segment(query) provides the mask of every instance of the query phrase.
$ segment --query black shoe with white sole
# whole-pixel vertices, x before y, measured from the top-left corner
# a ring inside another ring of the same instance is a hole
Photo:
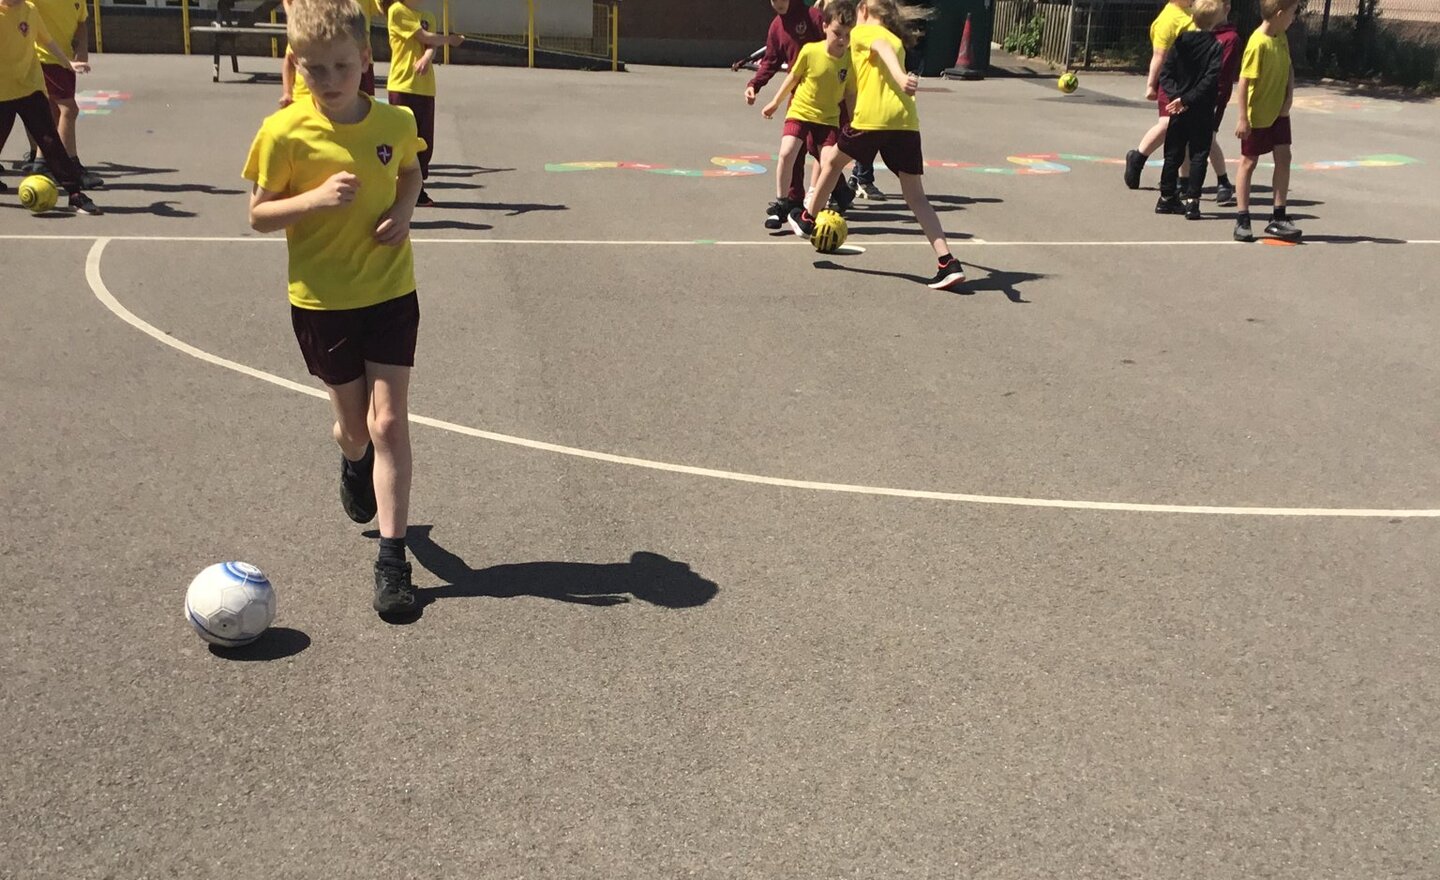
[[[1162,195],[1158,200],[1155,207],[1154,212],[1158,214],[1166,215],[1171,214],[1175,215],[1184,214],[1186,209],[1184,203],[1176,196],[1166,196]]]
[[[938,290],[949,289],[966,281],[966,277],[961,262],[952,256],[938,266],[937,273],[927,284],[929,288]]]
[[[781,198],[775,200],[768,206],[764,223],[765,228],[771,230],[779,230],[784,226],[789,215],[794,206],[788,198]]]
[[[103,211],[86,195],[83,193],[70,194],[68,201],[69,208],[79,215],[99,216],[103,215]]]
[[[815,226],[815,221],[804,208],[798,207],[792,210],[788,218],[789,225],[794,234],[808,240],[813,237]]]
[[[1292,242],[1301,240],[1303,233],[1298,227],[1287,219],[1274,219],[1265,228],[1264,233],[1266,237]]]
[[[343,510],[352,521],[362,524],[370,522],[376,516],[377,508],[373,480],[374,458],[373,443],[368,445],[361,460],[353,462],[342,456],[340,480],[340,494]]]

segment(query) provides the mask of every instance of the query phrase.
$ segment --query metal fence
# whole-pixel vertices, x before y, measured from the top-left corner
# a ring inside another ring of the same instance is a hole
[[[1353,79],[1377,79],[1409,86],[1440,85],[1440,0],[1301,0],[1299,17],[1288,34],[1296,67],[1306,73]],[[1163,5],[1162,0],[995,0],[994,41],[1020,43],[1033,55],[1059,67],[1082,69],[1146,69],[1151,55],[1149,25]],[[1234,0],[1230,18],[1244,36],[1260,23],[1259,0]]]

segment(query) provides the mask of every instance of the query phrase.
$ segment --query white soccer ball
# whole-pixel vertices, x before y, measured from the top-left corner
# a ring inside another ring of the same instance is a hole
[[[256,641],[274,619],[276,607],[275,593],[269,581],[259,568],[243,562],[226,562],[209,566],[196,576],[187,589],[185,608],[186,618],[199,636],[205,641],[224,647],[238,647]]]

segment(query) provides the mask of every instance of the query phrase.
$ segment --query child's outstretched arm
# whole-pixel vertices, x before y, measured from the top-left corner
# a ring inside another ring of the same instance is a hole
[[[254,186],[249,211],[250,226],[257,232],[266,233],[288,228],[311,214],[340,208],[353,202],[360,185],[359,179],[351,172],[337,172],[317,188],[292,197]]]
[[[459,34],[444,35],[431,32],[422,27],[415,33],[415,39],[425,46],[432,48],[447,46],[456,47],[460,46],[464,40],[464,36]]]
[[[764,53],[758,65],[756,73],[746,85],[745,96],[747,105],[753,105],[759,91],[770,81],[781,66],[782,60],[776,28],[773,24],[767,36]]]
[[[877,40],[870,44],[871,55],[878,58],[888,71],[895,86],[908,95],[914,96],[918,89],[918,77],[905,71],[892,47],[883,41]]]
[[[797,88],[801,78],[793,67],[789,72],[773,99],[762,109],[762,115],[767,119],[772,118],[782,101]],[[796,67],[800,66],[798,61]]]

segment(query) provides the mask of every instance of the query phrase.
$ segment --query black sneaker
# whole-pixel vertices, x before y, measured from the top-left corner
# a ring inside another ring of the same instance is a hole
[[[31,173],[36,160],[36,155],[35,151],[31,150],[25,153],[21,159],[14,164],[14,169],[22,173],[27,175]]]
[[[966,277],[961,262],[957,259],[951,257],[949,261],[940,265],[936,275],[928,282],[927,286],[937,290],[948,289],[965,281]]]
[[[1198,197],[1185,201],[1185,216],[1187,220],[1198,220],[1202,219],[1202,215]]]
[[[786,219],[794,206],[787,197],[774,200],[768,207],[764,224],[765,228],[771,230],[780,230],[785,224]]]
[[[422,208],[433,208],[437,204],[423,187],[416,201],[416,206]]]
[[[1303,234],[1301,230],[1287,219],[1275,219],[1265,227],[1264,234],[1268,237],[1292,242],[1299,241]]]
[[[1145,156],[1137,150],[1132,149],[1127,154],[1125,160],[1124,180],[1127,187],[1133,190],[1139,188],[1141,174],[1147,160]]]
[[[7,184],[5,184],[3,180],[0,180],[0,194],[5,194],[9,192],[9,188]]]
[[[876,184],[872,181],[860,181],[856,178],[852,178],[852,187],[856,192],[856,197],[870,201],[885,201],[887,198],[884,192],[880,190]]]
[[[373,444],[368,445],[365,454],[359,462],[349,462],[342,454],[340,484],[340,497],[344,511],[354,522],[362,524],[367,523],[374,519],[377,509],[373,481],[374,449]]]
[[[104,213],[84,192],[72,194],[69,197],[68,203],[71,210],[78,214],[93,216],[100,216]]]
[[[412,566],[407,562],[397,563],[384,563],[377,561],[374,565],[374,580],[375,586],[372,606],[377,613],[384,616],[401,615],[414,611],[417,605],[417,600],[412,583]]]
[[[1162,195],[1157,202],[1154,209],[1155,213],[1165,215],[1172,214],[1176,215],[1185,213],[1185,206],[1181,200],[1176,196],[1166,196]]]
[[[852,189],[842,176],[838,181],[831,197],[835,205],[837,211],[842,217],[846,215],[852,206],[856,198],[856,191]]]
[[[1221,183],[1216,186],[1216,202],[1218,206],[1226,207],[1236,205],[1236,197],[1235,190],[1233,186]]]
[[[81,186],[86,190],[101,189],[105,188],[105,181],[101,176],[87,169],[83,166],[79,166],[81,174]]]
[[[797,207],[792,210],[788,218],[789,225],[794,234],[808,240],[813,236],[815,227],[814,218],[809,216],[803,208]]]
[[[56,176],[49,167],[47,162],[42,158],[32,163],[29,167],[27,174],[43,176],[58,184],[58,180]]]
[[[1235,241],[1246,242],[1253,242],[1255,238],[1250,224],[1238,222],[1233,231],[1233,237]]]

